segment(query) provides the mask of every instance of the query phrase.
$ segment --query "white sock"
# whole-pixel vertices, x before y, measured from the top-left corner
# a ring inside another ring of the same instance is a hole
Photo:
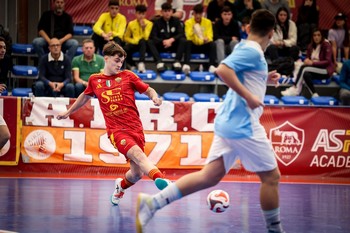
[[[278,208],[271,210],[267,211],[263,211],[263,214],[265,218],[267,228],[272,231],[275,232],[284,232],[282,228],[282,226],[280,222],[280,208]]]
[[[183,197],[182,196],[181,192],[175,183],[172,183],[164,189],[156,194],[152,196],[152,203],[155,208],[158,209],[162,208],[167,205],[174,201],[179,199]]]

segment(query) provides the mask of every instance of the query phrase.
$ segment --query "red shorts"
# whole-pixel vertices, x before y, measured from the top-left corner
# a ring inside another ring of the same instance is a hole
[[[140,147],[142,151],[144,151],[145,143],[145,139],[144,135],[142,131],[140,132],[121,131],[117,131],[113,133],[112,133],[109,138],[113,146],[128,159],[127,157],[127,153],[132,146],[136,145]]]

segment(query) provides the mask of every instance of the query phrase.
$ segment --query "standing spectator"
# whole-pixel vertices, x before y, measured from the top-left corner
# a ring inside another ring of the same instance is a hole
[[[50,10],[43,13],[41,17],[37,27],[38,31],[40,37],[35,38],[33,41],[33,46],[35,50],[38,55],[39,61],[42,56],[49,52],[47,48],[51,39],[54,38],[58,38],[60,43],[62,46],[62,51],[66,52],[66,53],[71,61],[75,55],[76,51],[78,47],[78,41],[72,38],[73,36],[73,22],[72,18],[69,14],[64,11],[65,1],[63,0],[54,0],[53,10]]]
[[[348,60],[344,62],[343,65],[341,69],[339,83],[341,90],[340,88],[339,96],[340,100],[343,105],[350,105],[350,60]]]
[[[335,21],[332,27],[329,31],[328,36],[328,40],[331,42],[332,46],[333,58],[336,66],[341,66],[336,63],[341,63],[342,57],[346,60],[350,59],[349,58],[349,42],[350,44],[349,37],[348,28],[346,23],[347,17],[342,13],[338,13],[334,18]]]
[[[207,18],[213,22],[214,23],[221,19],[221,15],[222,9],[224,6],[228,6],[230,8],[233,15],[234,20],[235,19],[237,18],[237,14],[236,9],[234,4],[227,0],[211,0],[208,5],[207,10]]]
[[[92,39],[85,39],[82,43],[82,48],[83,54],[80,55],[73,58],[72,65],[72,69],[75,86],[75,96],[78,97],[85,89],[87,85],[89,78],[92,74],[102,72],[104,67],[104,60],[102,56],[95,53],[95,48],[94,43]]]
[[[5,38],[1,37],[0,38],[0,91],[4,91],[10,83],[9,84],[8,74],[12,67],[12,60],[9,54],[6,53],[7,49],[6,41]]]
[[[217,62],[220,63],[226,56],[232,52],[234,47],[240,40],[240,28],[237,21],[233,17],[232,9],[228,6],[224,6],[221,11],[221,19],[216,22],[213,26],[214,32],[214,38],[216,46],[217,58]]]
[[[191,57],[191,53],[205,53],[209,55],[209,72],[215,72],[216,53],[216,49],[215,44],[213,41],[213,31],[212,22],[208,19],[203,17],[203,4],[198,4],[193,7],[193,17],[185,21],[185,33],[187,41],[186,46],[185,52],[185,56],[183,68],[183,72],[187,74],[190,72],[190,68],[189,64]]]
[[[289,14],[290,12],[289,2],[286,0],[262,0],[261,3],[262,8],[265,9],[269,10],[273,15],[276,15],[278,10],[280,7],[284,7],[284,8],[288,9]]]
[[[175,61],[172,68],[176,71],[181,71],[181,62],[184,52],[186,40],[184,36],[184,31],[181,22],[178,18],[172,16],[172,7],[170,3],[163,3],[162,6],[161,17],[155,20],[154,23],[149,41],[148,42],[151,53],[152,53],[157,64],[157,71],[160,72],[164,71],[166,69],[165,65],[162,61],[159,52],[175,52],[176,54]]]
[[[303,4],[298,8],[297,20],[296,22],[298,35],[297,36],[297,44],[299,47],[301,51],[306,51],[307,47],[310,42],[312,38],[312,33],[314,29],[318,27],[319,21],[319,10],[317,6],[316,0],[304,0]]]
[[[133,20],[128,23],[124,36],[124,40],[126,44],[125,46],[125,50],[129,56],[127,56],[126,61],[130,66],[135,66],[135,62],[133,61],[132,54],[137,51],[141,52],[140,53],[140,57],[138,65],[138,71],[142,73],[146,71],[145,63],[145,59],[147,48],[147,42],[149,38],[152,29],[153,23],[145,18],[146,10],[147,12],[147,7],[143,4],[135,6],[135,15],[136,19]]]
[[[296,80],[292,86],[284,91],[280,92],[284,96],[295,96],[300,94],[302,90],[302,85],[304,80],[307,87],[311,93],[313,97],[317,97],[318,95],[313,84],[313,79],[317,79],[321,80],[330,78],[334,71],[334,65],[332,57],[332,51],[330,43],[323,36],[319,29],[314,29],[312,36],[312,41],[308,46],[306,58],[303,65],[301,66],[297,75]]]
[[[236,0],[234,4],[235,4],[236,12],[237,10],[238,14],[237,16],[239,21],[241,21],[244,17],[248,16],[250,19],[253,12],[258,9],[262,9],[261,4],[259,0]]]
[[[101,14],[99,18],[93,27],[93,32],[92,38],[97,49],[101,53],[104,45],[109,41],[114,40],[117,44],[122,45],[127,22],[126,17],[119,12],[120,7],[119,0],[109,0],[108,7],[109,11]]]
[[[179,19],[180,20],[182,20],[184,16],[183,4],[183,0],[156,0],[155,3],[155,13],[154,20],[160,17],[161,17],[162,5],[162,4],[167,3],[171,4],[173,12],[173,16]]]
[[[276,16],[276,25],[270,46],[267,47],[266,54],[272,62],[280,57],[292,57],[294,61],[299,60],[299,49],[296,44],[297,44],[297,31],[296,24],[290,19],[290,15],[287,8],[282,7],[278,9]]]
[[[35,96],[40,97],[44,96],[53,97],[60,97],[61,94],[67,97],[75,98],[74,87],[71,76],[72,71],[71,66],[71,62],[68,57],[68,56],[63,54],[61,50],[61,46],[60,41],[56,38],[52,38],[49,43],[49,48],[50,52],[42,57],[39,63],[39,80],[35,82],[34,87],[34,92]]]

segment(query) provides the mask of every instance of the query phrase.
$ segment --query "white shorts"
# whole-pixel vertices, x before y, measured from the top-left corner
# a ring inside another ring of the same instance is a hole
[[[227,174],[231,168],[238,159],[239,159],[246,170],[252,172],[256,172],[271,171],[277,167],[277,163],[273,149],[271,143],[266,136],[262,137],[255,138],[229,139],[214,135],[214,137],[209,153],[206,163],[209,163],[223,156],[224,165]]]
[[[0,125],[7,125],[2,115],[0,115]]]

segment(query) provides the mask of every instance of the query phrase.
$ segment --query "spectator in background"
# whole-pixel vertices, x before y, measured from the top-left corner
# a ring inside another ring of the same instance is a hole
[[[297,19],[296,23],[298,35],[297,36],[297,44],[299,47],[301,51],[306,51],[307,47],[310,42],[312,38],[312,33],[314,29],[318,27],[319,21],[319,10],[317,6],[316,0],[304,0],[302,5],[298,8]]]
[[[157,72],[163,72],[166,68],[164,63],[163,63],[159,53],[162,52],[172,52],[176,53],[175,61],[173,65],[173,70],[177,71],[181,71],[181,61],[184,53],[186,40],[184,36],[184,31],[181,22],[178,18],[172,16],[173,13],[171,3],[163,3],[162,6],[161,17],[155,20],[154,23],[149,41],[148,42],[151,53],[152,53],[157,64]]]
[[[282,7],[278,9],[276,16],[276,25],[273,36],[271,40],[271,44],[267,47],[266,54],[268,58],[272,61],[276,60],[280,57],[292,57],[294,61],[299,60],[299,49],[296,44],[297,44],[297,31],[296,24],[290,19],[290,15],[288,9]]]
[[[187,41],[186,46],[185,52],[185,56],[183,68],[183,72],[187,74],[190,72],[190,67],[189,65],[192,53],[204,53],[209,55],[209,72],[215,72],[216,53],[216,49],[215,44],[213,41],[213,31],[212,22],[208,19],[203,17],[203,4],[198,4],[193,7],[193,17],[185,21],[185,33]]]
[[[72,60],[76,53],[78,46],[78,41],[72,38],[73,36],[73,22],[72,18],[69,14],[64,11],[65,1],[63,0],[54,0],[53,10],[45,11],[42,15],[39,21],[37,29],[40,37],[35,38],[33,41],[33,46],[37,54],[39,59],[49,52],[48,47],[49,43],[52,38],[58,38],[60,43],[62,46],[62,50],[66,53],[70,60]]]
[[[221,19],[221,15],[222,9],[223,7],[227,6],[230,8],[233,15],[234,20],[235,19],[237,18],[237,14],[235,6],[233,3],[227,0],[211,0],[208,5],[207,8],[207,18],[213,22],[214,23]]]
[[[233,51],[234,47],[240,40],[240,28],[238,22],[234,20],[232,11],[229,6],[224,6],[221,10],[221,19],[216,22],[213,26],[214,32],[214,38],[216,46],[217,58],[217,62],[219,63],[228,55]]]
[[[80,55],[73,58],[72,65],[72,69],[73,77],[75,85],[75,97],[78,97],[85,89],[87,85],[89,78],[92,74],[102,72],[104,67],[104,61],[103,57],[95,53],[95,48],[94,43],[92,39],[85,39],[82,43],[82,48],[83,54]]]
[[[162,5],[162,4],[167,3],[171,4],[173,11],[173,16],[179,19],[180,20],[182,20],[184,16],[183,4],[183,0],[156,0],[155,3],[155,13],[154,20],[160,17],[161,17]]]
[[[279,8],[283,7],[289,10],[287,11],[290,13],[289,1],[285,0],[262,0],[261,3],[262,8],[265,9],[269,10],[273,15],[276,15]]]
[[[4,91],[7,87],[9,84],[8,74],[12,67],[12,60],[9,54],[6,53],[7,49],[5,38],[1,37],[0,38],[0,92]]]
[[[295,96],[300,94],[302,90],[302,85],[304,80],[307,87],[311,93],[314,98],[318,96],[313,84],[313,79],[317,79],[321,80],[330,78],[334,71],[334,64],[333,62],[331,44],[323,36],[319,29],[314,29],[312,36],[312,41],[308,46],[306,58],[303,65],[300,68],[293,86],[280,93],[284,96]]]
[[[67,55],[63,54],[61,50],[61,46],[60,41],[56,38],[52,38],[49,43],[49,48],[50,52],[42,57],[39,63],[39,79],[35,82],[34,87],[34,92],[35,96],[40,97],[44,96],[53,97],[60,97],[61,94],[67,97],[75,98],[74,84],[70,82],[72,81],[71,75],[72,71],[71,66],[71,62]]]
[[[259,0],[236,0],[234,4],[235,4],[235,7],[238,14],[237,17],[239,21],[242,21],[243,18],[247,16],[250,18],[253,12],[258,9],[261,9],[261,4]]]
[[[250,17],[247,16],[245,17],[241,20],[240,31],[240,37],[242,39],[240,40],[245,39],[248,37],[247,28],[248,24],[249,26],[250,21]]]
[[[338,73],[340,70],[341,62],[344,57],[345,61],[349,59],[349,43],[350,45],[348,29],[346,22],[347,18],[343,13],[338,13],[334,18],[335,21],[331,29],[329,30],[328,35],[328,40],[331,42],[334,62],[338,69]]]
[[[101,53],[105,44],[109,41],[113,40],[118,44],[122,46],[124,33],[126,28],[127,22],[126,17],[119,12],[120,7],[119,0],[109,0],[108,7],[108,12],[102,13],[97,21],[93,27],[93,32],[92,38],[97,49]]]
[[[141,52],[138,65],[138,72],[143,73],[146,71],[145,63],[145,59],[147,48],[147,42],[149,39],[150,34],[152,29],[153,23],[145,18],[145,15],[148,8],[144,5],[137,5],[135,8],[135,16],[136,18],[128,23],[124,36],[124,40],[126,44],[124,49],[129,56],[126,57],[127,64],[131,67],[135,67],[135,62],[133,61],[132,54],[137,51]]]
[[[348,60],[344,62],[343,65],[341,69],[339,83],[340,88],[339,97],[340,100],[343,105],[350,105],[350,60]]]
[[[1,36],[4,40],[6,45],[6,54],[11,55],[12,51],[12,37],[11,37],[9,32],[6,30],[5,29],[3,25],[1,23],[0,26],[0,38]]]

